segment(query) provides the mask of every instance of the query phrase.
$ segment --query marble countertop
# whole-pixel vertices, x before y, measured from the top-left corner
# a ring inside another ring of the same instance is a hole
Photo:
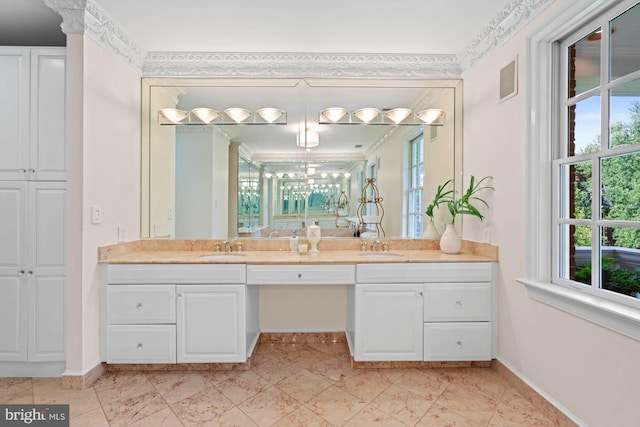
[[[299,254],[283,250],[268,250],[246,251],[240,253],[232,252],[230,257],[224,253],[204,258],[203,256],[216,254],[212,251],[190,250],[141,250],[109,258],[100,262],[112,264],[324,264],[400,263],[449,262],[496,262],[495,258],[487,256],[469,253],[462,253],[454,255],[445,254],[438,250],[392,250],[388,252],[374,252],[368,251],[365,256],[360,250],[329,250],[316,253]],[[400,256],[389,256],[384,254],[395,254]]]

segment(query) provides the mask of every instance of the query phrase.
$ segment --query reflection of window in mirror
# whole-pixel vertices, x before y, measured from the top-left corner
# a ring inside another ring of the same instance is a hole
[[[368,178],[371,178],[377,181],[377,171],[379,160],[377,157],[370,165],[369,163],[368,172]],[[376,207],[374,203],[369,203],[366,207],[366,215],[376,215]],[[367,201],[373,202],[374,196],[374,191],[372,186],[368,186],[368,191],[366,195]]]
[[[423,186],[424,164],[424,137],[422,132],[417,136],[408,142],[408,151],[407,168],[405,171],[405,193],[406,212],[404,220],[405,237],[412,238],[418,238],[422,236],[423,222]]]

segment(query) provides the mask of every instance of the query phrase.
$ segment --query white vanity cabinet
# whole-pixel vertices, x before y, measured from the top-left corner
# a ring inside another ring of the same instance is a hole
[[[210,363],[245,362],[257,342],[258,335],[257,304],[257,292],[246,288],[246,267],[240,264],[200,265],[175,264],[103,265],[102,322],[102,359],[108,363]]]
[[[357,264],[355,289],[349,295],[348,305],[351,311],[348,317],[347,334],[355,361],[403,361],[412,360],[435,361],[479,361],[492,359],[496,353],[494,263],[397,263],[391,264]]]
[[[218,362],[246,362],[245,329],[245,284],[241,285],[177,285],[177,363]]]
[[[356,284],[355,289],[355,359],[359,361],[415,361],[422,360],[423,320],[423,313],[422,284],[384,284]]]

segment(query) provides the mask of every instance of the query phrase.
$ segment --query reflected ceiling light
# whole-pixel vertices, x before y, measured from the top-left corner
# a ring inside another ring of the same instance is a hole
[[[408,116],[412,114],[412,110],[407,108],[395,108],[385,112],[385,116],[395,123],[398,124],[405,120]]]
[[[188,116],[188,112],[174,108],[163,108],[159,110],[159,114],[165,118],[173,123],[177,123],[184,119]]]
[[[307,130],[306,131],[300,132],[297,137],[297,146],[305,148],[311,148],[319,146],[319,133]]]
[[[342,119],[348,112],[348,110],[342,107],[330,107],[321,111],[321,114],[325,117],[332,122],[336,122]]]
[[[277,174],[276,172],[276,176],[280,179],[283,178],[284,174],[285,173],[279,172]]]
[[[310,175],[315,175],[316,170],[315,169],[314,167],[308,167],[307,170],[307,174]]]
[[[339,175],[340,174],[336,172],[332,174],[333,178],[337,178]]]
[[[269,172],[265,172],[267,173],[264,173],[264,177],[268,179],[271,179],[273,176],[273,174]]]
[[[427,124],[444,124],[444,111],[440,109],[427,109],[417,113],[416,116],[421,120]]]
[[[263,119],[269,123],[272,123],[276,121],[283,115],[284,111],[276,108],[267,107],[269,108],[261,108],[255,112]]]
[[[376,108],[366,107],[368,108],[363,108],[356,110],[353,114],[360,120],[365,123],[368,123],[375,118],[380,114],[380,110]]]
[[[327,176],[327,173],[323,172],[322,174],[321,172],[321,177],[324,178],[328,177]]]
[[[223,111],[226,115],[237,123],[240,123],[247,119],[252,113],[248,110],[243,108],[234,107],[228,108]]]
[[[313,178],[309,178],[307,181],[308,184],[314,184],[314,182],[315,182]]]
[[[345,178],[349,178],[351,175],[351,173],[349,172],[345,172],[344,175]]]
[[[207,124],[216,119],[220,114],[218,111],[208,108],[195,108],[191,110],[191,113],[197,117],[198,119]]]

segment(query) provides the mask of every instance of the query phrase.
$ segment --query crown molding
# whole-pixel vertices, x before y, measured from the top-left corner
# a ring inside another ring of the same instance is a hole
[[[133,68],[141,74],[146,52],[98,6],[91,0],[44,0],[45,4],[59,14],[63,19],[61,26],[62,31],[66,34],[84,34],[106,50],[114,55]]]
[[[157,52],[148,52],[143,67],[143,75],[150,77],[259,77],[329,77],[428,78],[460,78],[461,71],[455,55],[374,54],[308,53],[239,53],[195,52]]]
[[[512,0],[485,26],[457,56],[460,66],[463,71],[469,70],[474,64],[494,50],[508,39],[516,32],[522,28],[532,19],[542,11],[546,6],[555,0]]]
[[[256,153],[249,157],[252,161],[263,163],[279,163],[302,162],[317,162],[321,161],[326,162],[350,162],[367,160],[363,153],[330,153],[322,152],[320,153],[311,151],[307,152],[303,150],[298,150],[297,152],[269,153]]]

